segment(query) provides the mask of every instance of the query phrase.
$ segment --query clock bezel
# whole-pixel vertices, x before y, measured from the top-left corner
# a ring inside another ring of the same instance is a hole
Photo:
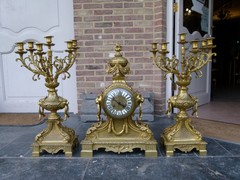
[[[102,107],[107,116],[117,119],[124,119],[130,116],[132,116],[136,108],[136,100],[134,92],[132,91],[130,87],[121,85],[119,87],[119,85],[117,86],[111,86],[106,89],[103,95]],[[108,104],[107,106],[107,100],[110,92],[117,89],[122,89],[127,92],[131,95],[131,99],[132,105],[131,107],[126,114],[122,114],[118,115],[114,113],[113,113],[107,108]]]

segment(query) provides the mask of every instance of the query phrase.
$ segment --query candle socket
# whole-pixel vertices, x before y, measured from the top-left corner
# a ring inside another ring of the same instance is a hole
[[[24,43],[22,42],[18,42],[16,43],[18,51],[23,51],[24,49]]]
[[[52,40],[53,36],[45,36],[46,42],[48,44],[52,44]]]
[[[186,43],[186,33],[180,33],[179,36],[179,43]]]
[[[43,51],[43,43],[36,43],[37,52],[38,51]]]
[[[167,50],[167,45],[168,43],[167,42],[163,42],[162,44],[161,42],[161,51],[166,52]]]
[[[151,43],[152,45],[152,50],[156,50],[157,48],[157,43],[153,42],[155,43]]]
[[[67,47],[70,51],[73,47],[73,41],[66,41],[67,45]]]

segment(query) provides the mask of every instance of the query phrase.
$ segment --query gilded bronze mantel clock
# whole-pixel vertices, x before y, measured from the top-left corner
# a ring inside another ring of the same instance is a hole
[[[115,48],[116,53],[114,57],[108,62],[108,67],[107,72],[113,75],[113,80],[112,84],[105,89],[96,99],[97,109],[98,109],[97,116],[98,122],[93,124],[87,131],[85,139],[81,142],[82,146],[81,155],[83,157],[93,157],[93,150],[98,150],[99,148],[103,148],[107,151],[112,151],[117,153],[132,152],[134,148],[139,148],[145,151],[145,157],[157,157],[157,152],[156,147],[157,143],[153,136],[153,132],[149,129],[148,125],[142,122],[142,111],[141,107],[144,99],[141,95],[136,92],[126,83],[125,79],[125,75],[129,73],[130,70],[127,59],[123,58],[121,52],[121,46],[117,44]],[[139,119],[133,122],[132,118],[137,107],[140,107]],[[103,111],[106,118],[105,122],[101,117],[101,112]]]

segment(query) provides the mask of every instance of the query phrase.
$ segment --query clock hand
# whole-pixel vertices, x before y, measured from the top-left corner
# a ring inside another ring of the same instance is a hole
[[[126,106],[126,104],[124,103],[119,102],[119,106],[120,104],[124,109]]]
[[[117,101],[113,96],[113,101],[117,102],[116,103],[124,108],[126,107],[126,105],[121,103],[122,102]]]

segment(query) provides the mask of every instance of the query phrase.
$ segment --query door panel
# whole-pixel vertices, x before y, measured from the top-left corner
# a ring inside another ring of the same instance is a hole
[[[17,54],[15,54],[16,49],[14,44],[19,41],[27,41],[32,40],[36,42],[45,42],[44,36],[53,35],[54,37],[53,41],[55,45],[53,48],[54,54],[52,55],[62,57],[67,54],[62,53],[66,47],[65,41],[74,38],[73,23],[73,5],[72,1],[66,0],[20,0],[16,1],[10,0],[1,0],[0,9],[0,37],[1,41],[0,46],[0,112],[38,112],[38,107],[37,103],[39,99],[47,95],[47,90],[44,84],[44,78],[42,78],[36,82],[32,80],[33,73],[22,67],[20,61],[16,63]],[[68,99],[70,103],[70,111],[77,113],[77,107],[75,65],[70,69],[71,78],[63,81],[59,78],[60,84],[58,91],[59,95]]]
[[[211,34],[211,25],[212,19],[211,15],[212,7],[212,2],[208,0],[177,0],[179,8],[175,16],[175,40],[176,38],[175,47],[175,51],[178,58],[180,58],[180,47],[177,42],[179,38],[178,33],[187,33],[186,40],[190,41],[195,39],[200,40],[207,37]],[[199,105],[205,104],[210,102],[211,86],[211,63],[207,63],[209,64],[202,68],[203,76],[200,78],[195,78],[194,72],[192,75],[192,82],[189,86],[189,94],[196,96],[199,100]],[[174,93],[177,94],[177,92]]]

